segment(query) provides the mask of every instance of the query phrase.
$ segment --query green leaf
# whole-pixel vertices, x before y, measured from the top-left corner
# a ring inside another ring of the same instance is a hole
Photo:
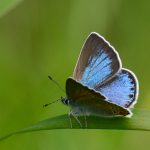
[[[18,4],[23,0],[0,0],[0,17],[1,17],[12,9],[16,6],[18,5],[16,4]]]
[[[91,116],[87,117],[87,121],[88,125],[86,129],[107,129],[126,130],[133,130],[146,131],[150,131],[150,111],[148,110],[134,109],[134,113],[133,117],[129,118],[123,117],[112,117],[114,118],[99,117]],[[61,129],[85,129],[84,125],[85,123],[85,121],[83,117],[81,117],[79,118],[83,126],[83,127],[80,126],[75,119],[72,118],[72,124],[73,128],[71,128],[70,123],[68,116],[69,115],[62,115],[60,116],[59,116],[41,121],[34,124],[28,127],[13,133],[12,133],[0,138],[0,142],[1,141],[11,136],[18,134],[29,132],[44,130]]]

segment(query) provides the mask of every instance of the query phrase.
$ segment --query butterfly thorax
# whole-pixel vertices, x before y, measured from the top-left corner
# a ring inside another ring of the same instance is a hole
[[[61,102],[65,105],[70,107],[71,109],[71,114],[74,115],[83,115],[82,106],[82,105],[77,103],[76,101],[72,100],[67,97],[61,97]]]

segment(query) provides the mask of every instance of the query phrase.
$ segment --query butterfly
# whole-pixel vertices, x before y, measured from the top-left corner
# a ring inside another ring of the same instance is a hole
[[[120,59],[119,55],[115,49],[101,36],[97,32],[92,32],[87,38],[81,50],[76,66],[74,70],[73,77],[68,78],[66,81],[66,97],[60,99],[63,103],[71,108],[70,114],[74,116],[89,116],[89,115],[110,117],[117,116],[128,116],[128,117],[132,115],[131,109],[137,101],[138,93],[139,90],[138,85],[138,81],[134,73],[122,67],[121,59]]]

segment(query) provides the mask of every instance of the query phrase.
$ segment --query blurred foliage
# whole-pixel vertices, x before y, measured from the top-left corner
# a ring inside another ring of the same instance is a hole
[[[138,102],[135,107],[140,108],[150,109],[149,94],[150,88],[148,80],[150,75],[149,67],[150,63],[149,59],[150,51],[149,39],[150,31],[150,17],[149,13],[150,1],[132,1],[128,0],[124,1],[96,0],[91,1],[79,0],[75,1],[71,0],[53,1],[46,0],[42,1],[38,0],[25,0],[17,7],[1,18],[0,23],[0,134],[6,134],[17,129],[25,127],[33,123],[43,119],[62,114],[67,113],[68,109],[60,103],[55,104],[43,110],[42,105],[50,101],[55,100],[64,95],[57,87],[47,79],[47,75],[49,74],[59,81],[62,86],[65,87],[65,81],[68,76],[71,76],[82,45],[88,34],[92,31],[96,31],[105,37],[118,51],[123,63],[123,67],[133,70],[139,79],[140,87],[140,94]],[[89,150],[93,149],[97,150],[100,149],[135,149],[139,150],[143,148],[150,149],[149,143],[150,133],[146,132],[117,131],[99,130],[54,130],[50,131],[26,134],[14,137],[0,143],[0,149],[7,150],[11,149],[16,150],[20,149],[24,150],[62,149],[69,150],[84,149]]]
[[[1,17],[12,9],[19,3],[23,0],[0,0],[0,17]]]

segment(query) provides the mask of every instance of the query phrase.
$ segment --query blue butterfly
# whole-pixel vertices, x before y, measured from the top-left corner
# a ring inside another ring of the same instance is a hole
[[[71,110],[70,115],[73,115],[74,117],[82,115],[85,116],[91,115],[98,116],[131,116],[132,114],[131,109],[137,101],[138,93],[138,81],[134,73],[126,69],[122,68],[121,61],[117,52],[104,38],[97,33],[93,32],[88,36],[85,42],[82,49],[73,74],[73,78],[68,78],[66,82],[66,97],[60,99],[64,104],[70,106]]]

